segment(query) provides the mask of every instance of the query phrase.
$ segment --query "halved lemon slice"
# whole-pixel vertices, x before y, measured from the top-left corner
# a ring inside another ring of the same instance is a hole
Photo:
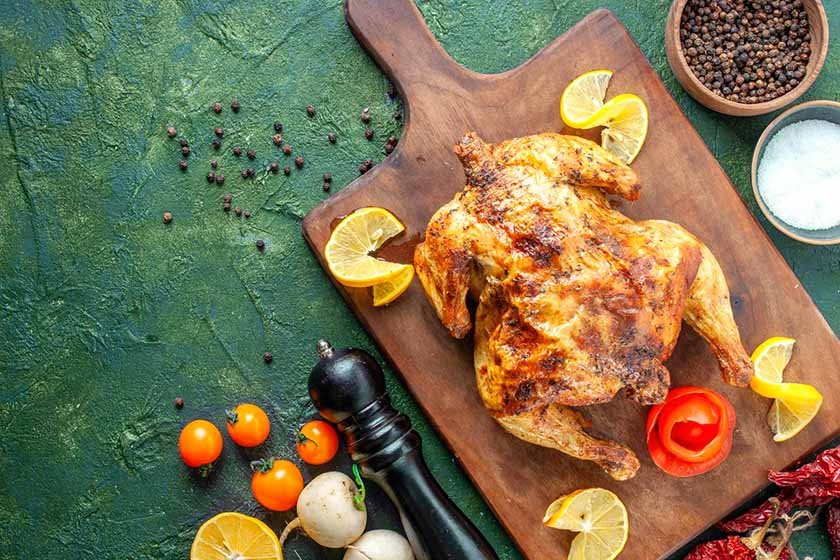
[[[403,271],[391,279],[373,286],[372,290],[373,294],[373,305],[378,307],[386,305],[392,302],[408,289],[414,277],[414,268],[411,264],[403,265]]]
[[[560,107],[562,121],[569,126],[580,129],[591,128],[598,125],[590,125],[589,121],[603,106],[608,84],[614,72],[607,70],[593,70],[577,77],[565,88],[561,96]]]
[[[547,509],[543,522],[548,527],[573,531],[579,533],[573,540],[568,555],[568,560],[611,560],[617,557],[625,546],[629,531],[629,522],[626,508],[619,498],[612,492],[599,488],[578,490],[556,500]]]
[[[751,357],[755,372],[753,380],[757,380],[759,387],[762,382],[781,383],[783,379],[783,373],[791,358],[794,350],[795,340],[791,338],[781,337],[773,337],[766,340],[755,349]]]
[[[633,94],[621,94],[609,100],[593,119],[598,122],[593,126],[603,126],[601,146],[627,164],[631,164],[642,148],[648,131],[649,117],[647,106],[641,98]]]
[[[234,558],[238,560],[282,560],[283,558],[277,536],[267,525],[258,519],[235,512],[225,512],[215,516],[203,524],[197,532],[192,545],[190,555],[190,560],[229,560]]]
[[[405,227],[389,210],[378,207],[366,207],[357,210],[345,217],[334,229],[325,247],[324,254],[330,271],[339,283],[351,287],[368,287],[390,280],[404,272],[404,265],[380,260],[374,257],[373,253],[389,239],[404,231]]]
[[[792,399],[775,399],[767,417],[767,422],[774,434],[774,442],[783,442],[795,436],[811,422],[820,409],[823,399],[821,395],[817,399],[803,401]]]

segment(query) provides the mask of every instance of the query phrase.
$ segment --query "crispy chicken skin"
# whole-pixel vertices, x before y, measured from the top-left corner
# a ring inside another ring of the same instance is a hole
[[[575,457],[595,462],[616,479],[632,478],[640,465],[630,448],[588,435],[582,414],[569,408],[610,401],[620,389],[642,405],[663,402],[671,380],[664,364],[674,349],[683,319],[711,345],[727,384],[746,386],[752,374],[751,362],[743,349],[732,314],[725,277],[713,255],[699,240],[675,223],[655,220],[635,222],[610,207],[605,192],[635,201],[642,189],[635,172],[593,142],[577,137],[548,133],[488,145],[471,132],[454,148],[466,171],[466,187],[434,214],[426,229],[425,239],[415,250],[414,262],[421,284],[444,326],[457,338],[464,338],[474,326],[466,303],[469,296],[478,303],[475,318],[475,368],[479,392],[486,408],[508,432],[532,443],[560,450]]]

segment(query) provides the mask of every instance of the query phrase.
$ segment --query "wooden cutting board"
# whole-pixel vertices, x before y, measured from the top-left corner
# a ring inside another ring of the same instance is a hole
[[[804,432],[785,444],[774,444],[764,420],[770,401],[723,384],[708,346],[686,327],[668,364],[675,385],[697,384],[719,390],[734,403],[738,417],[732,454],[722,466],[705,475],[689,479],[669,477],[652,464],[645,448],[644,423],[646,409],[619,396],[609,404],[586,408],[597,433],[633,447],[643,464],[637,477],[627,482],[614,482],[596,466],[521,441],[505,433],[485,412],[475,389],[471,340],[455,341],[445,333],[418,283],[387,309],[372,308],[369,290],[338,288],[369,331],[523,553],[533,560],[564,557],[572,535],[541,526],[544,508],[557,497],[577,488],[601,486],[620,495],[630,511],[631,531],[624,558],[658,558],[672,552],[765,486],[767,468],[784,468],[838,433],[840,426],[840,344],[802,286],[739,197],[731,183],[620,22],[608,10],[595,11],[520,67],[498,75],[481,75],[454,63],[437,43],[411,0],[348,0],[345,13],[353,33],[396,85],[406,104],[406,126],[397,150],[379,165],[310,212],[303,223],[304,235],[320,260],[333,221],[364,205],[386,206],[404,221],[408,233],[389,250],[389,257],[407,262],[432,213],[464,186],[464,174],[451,148],[466,131],[475,130],[488,142],[564,128],[557,105],[562,91],[572,78],[590,69],[614,69],[608,95],[631,91],[644,98],[650,109],[650,133],[635,166],[644,183],[641,201],[622,204],[622,211],[634,218],[661,218],[678,222],[703,239],[720,260],[730,285],[736,318],[748,352],[770,335],[788,335],[799,341],[786,376],[816,385],[826,397],[822,412]]]

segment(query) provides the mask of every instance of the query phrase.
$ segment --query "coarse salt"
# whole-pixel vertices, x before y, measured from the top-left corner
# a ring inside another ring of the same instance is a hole
[[[791,226],[807,230],[825,229],[840,225],[840,125],[824,120],[805,120],[786,126],[777,132],[767,144],[759,165],[757,177],[758,189],[763,200],[773,215]]]

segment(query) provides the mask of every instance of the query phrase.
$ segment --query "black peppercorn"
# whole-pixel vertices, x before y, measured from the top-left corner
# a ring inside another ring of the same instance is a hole
[[[283,124],[279,121],[275,121],[273,125],[275,132],[280,133],[282,132],[283,128]]]
[[[331,132],[331,133],[328,134],[328,141],[333,144],[335,144],[337,141],[337,136],[336,134]]]
[[[288,176],[291,174],[291,170],[290,166],[286,165],[285,167],[284,165],[283,171],[286,176]]]
[[[263,359],[266,364],[271,363],[273,359],[273,356],[271,352],[265,352],[263,355]]]
[[[282,148],[283,153],[288,156],[289,155],[291,155],[293,150],[291,145],[289,144],[285,144]]]
[[[166,211],[163,214],[162,219],[164,224],[168,224],[172,222],[173,218],[172,212]]]
[[[207,182],[210,183],[214,183],[216,178],[214,173],[212,172],[208,172],[206,176]]]
[[[216,127],[214,130],[215,135],[220,138],[223,137],[224,133],[224,129],[221,127]]]
[[[387,143],[395,146],[398,142],[398,139],[394,136],[389,136],[387,140]]]
[[[220,149],[221,145],[221,141],[217,138],[211,142],[212,149],[216,150]]]
[[[216,169],[218,167],[218,163],[217,160],[210,160],[209,164],[212,169]]]
[[[324,173],[323,178],[324,182],[328,182],[328,183],[332,181],[332,177],[331,173]]]
[[[178,142],[179,142],[179,146],[184,147],[188,146],[189,145],[188,141],[184,138],[180,138]]]
[[[216,184],[220,186],[224,184],[225,178],[226,177],[222,174],[217,174],[216,177],[215,182],[216,180]]]
[[[233,148],[232,152],[234,156],[239,157],[242,155],[242,149],[238,146]]]
[[[258,239],[256,242],[256,246],[258,250],[263,251],[265,247],[265,243],[262,239]]]
[[[167,127],[166,131],[169,138],[174,138],[177,134],[177,130],[173,127],[169,126],[171,127]]]
[[[232,200],[232,195],[228,193],[223,196],[223,202],[230,203]]]
[[[185,403],[183,398],[181,397],[176,397],[174,400],[174,405],[177,409],[181,409],[183,408]]]
[[[238,206],[234,208],[234,212],[237,216],[241,216],[242,214],[242,208]]]
[[[394,148],[393,144],[387,143],[384,146],[384,151],[386,154],[390,154],[393,152]]]
[[[366,139],[371,140],[372,140],[374,136],[374,132],[372,128],[367,128],[364,133]]]
[[[310,117],[314,117],[315,113],[315,108],[312,104],[308,104],[306,108],[307,115]]]
[[[282,135],[278,133],[272,136],[272,141],[276,146],[280,146],[282,142]]]
[[[368,107],[367,107],[363,109],[363,110],[360,118],[362,122],[366,124],[370,122],[371,120],[371,116],[369,111],[370,111]]]
[[[241,107],[239,102],[237,101],[239,100],[233,99],[230,106],[232,111],[235,113],[238,113]]]
[[[224,212],[229,212],[231,208],[231,203],[229,202],[225,202],[222,207]]]
[[[241,178],[246,179],[249,177],[248,170],[249,169],[244,169],[240,172]]]
[[[277,162],[271,162],[269,166],[269,171],[273,173],[277,173],[279,169],[279,166]]]
[[[218,114],[222,112],[222,104],[218,102],[217,102],[212,105],[212,110],[216,113]]]
[[[329,182],[324,182],[322,187],[324,192],[329,192],[331,189],[331,183]]]
[[[248,159],[253,160],[256,158],[256,153],[254,149],[250,149],[247,151],[247,155]]]
[[[245,210],[244,213],[244,217],[247,219],[251,217],[251,213],[250,210]]]
[[[294,161],[296,167],[300,169],[304,166],[305,161],[303,157],[304,156],[297,156]]]
[[[179,167],[182,171],[186,171],[188,168],[188,162],[185,160],[180,160],[179,163]]]

